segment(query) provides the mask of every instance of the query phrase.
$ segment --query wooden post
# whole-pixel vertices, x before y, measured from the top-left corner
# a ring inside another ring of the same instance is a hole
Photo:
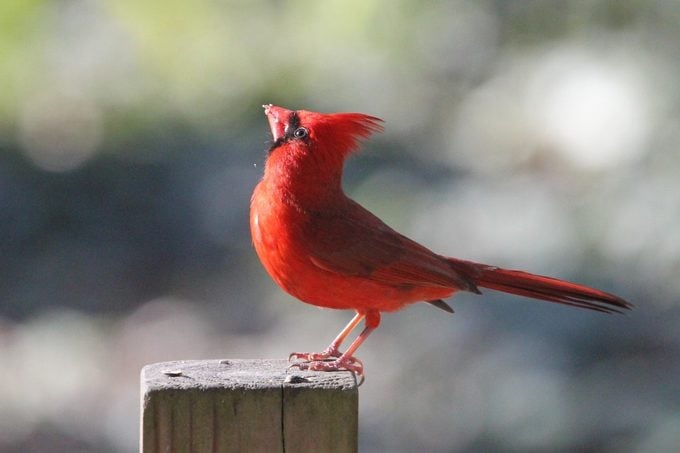
[[[288,368],[289,364],[286,360],[197,360],[158,363],[145,366],[141,373],[141,429],[140,450],[145,453],[168,452],[356,452],[358,423],[358,386],[353,374],[346,372],[311,372]]]

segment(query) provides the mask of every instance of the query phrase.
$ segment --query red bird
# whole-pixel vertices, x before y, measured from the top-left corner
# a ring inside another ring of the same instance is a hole
[[[575,283],[515,270],[510,270],[439,255],[392,229],[365,208],[345,195],[340,184],[345,160],[357,148],[358,140],[382,130],[381,119],[358,113],[325,114],[303,110],[293,111],[271,105],[263,105],[274,140],[269,150],[263,178],[256,187],[251,200],[250,223],[252,238],[257,254],[269,274],[286,292],[307,303],[322,307],[354,310],[357,314],[325,350],[319,353],[292,353],[291,358],[302,359],[294,366],[312,370],[350,370],[363,376],[363,364],[353,356],[357,349],[380,323],[381,313],[395,311],[415,302],[424,301],[448,312],[454,312],[444,300],[460,290],[480,294],[481,287],[537,299],[608,313],[629,309],[632,305],[615,295]],[[343,340],[365,318],[365,328],[343,354],[339,349]]]

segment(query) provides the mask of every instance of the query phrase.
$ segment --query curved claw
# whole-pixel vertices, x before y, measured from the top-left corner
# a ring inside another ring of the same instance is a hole
[[[288,358],[289,363],[292,360],[301,360],[305,362],[320,361],[325,361],[333,358],[337,358],[341,356],[340,350],[334,349],[329,348],[319,353],[295,352],[291,353]]]
[[[304,357],[306,357],[307,353],[293,352],[289,354],[288,361],[289,362],[290,362],[294,359],[301,359]]]
[[[296,367],[301,370],[320,371],[350,371],[362,377],[362,383],[363,381],[363,371],[364,367],[362,362],[358,359],[350,356],[346,357],[341,357],[334,360],[314,360],[306,362],[297,362],[290,365],[290,367]]]

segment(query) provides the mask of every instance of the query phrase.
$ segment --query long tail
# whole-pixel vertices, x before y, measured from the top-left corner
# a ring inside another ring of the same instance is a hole
[[[477,286],[523,296],[606,313],[622,313],[621,309],[630,309],[634,306],[618,296],[582,285],[558,279],[515,270],[509,270],[487,265],[451,258],[447,258],[453,269],[471,279]]]

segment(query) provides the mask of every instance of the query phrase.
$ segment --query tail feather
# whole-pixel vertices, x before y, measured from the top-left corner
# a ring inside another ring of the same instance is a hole
[[[582,285],[550,277],[543,276],[521,271],[504,269],[477,263],[449,258],[449,263],[456,271],[468,276],[477,285],[481,287],[532,298],[605,313],[621,313],[625,309],[630,309],[634,306],[618,296]]]

